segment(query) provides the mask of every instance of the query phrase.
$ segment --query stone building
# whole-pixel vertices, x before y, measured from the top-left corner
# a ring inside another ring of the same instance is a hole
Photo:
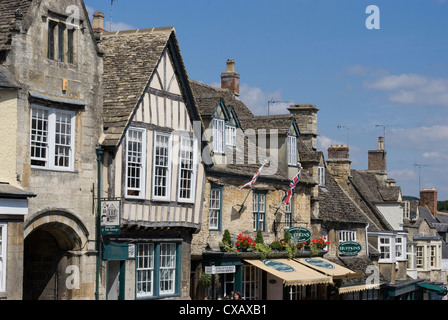
[[[101,33],[101,45],[104,49],[104,134],[101,138],[101,146],[104,152],[101,161],[101,207],[113,205],[120,211],[121,222],[117,222],[115,230],[102,232],[101,290],[100,295],[102,299],[189,299],[191,248],[192,236],[201,228],[203,192],[205,177],[201,153],[203,147],[202,134],[202,123],[193,97],[174,28],[166,27],[105,33]]]
[[[2,140],[9,141],[11,156],[7,163],[2,163],[2,168],[13,168],[9,173],[15,177],[7,182],[14,186],[36,196],[28,199],[28,210],[24,216],[24,225],[22,231],[14,233],[8,226],[8,239],[16,233],[16,243],[24,242],[23,261],[19,254],[17,264],[23,263],[23,285],[13,289],[25,299],[89,299],[93,297],[95,286],[94,268],[95,264],[95,223],[92,205],[94,200],[93,185],[97,173],[95,147],[101,132],[102,107],[101,86],[101,53],[97,46],[83,1],[50,1],[14,0],[1,2],[0,17],[2,24],[0,31],[0,63],[14,78],[19,88],[11,97],[10,113],[1,116],[3,121],[8,121],[13,130],[9,130]]]
[[[320,237],[320,228],[312,229],[311,217],[319,211],[318,186],[324,179],[324,164],[315,148],[317,135],[317,108],[313,105],[294,105],[289,108],[290,114],[263,116],[254,116],[238,97],[239,74],[235,72],[234,60],[227,60],[227,70],[222,75],[222,88],[216,88],[191,80],[194,95],[204,123],[206,137],[212,152],[211,164],[206,167],[206,179],[201,230],[193,237],[192,268],[192,297],[198,299],[214,293],[200,281],[209,277],[206,268],[212,266],[227,267],[233,271],[219,275],[216,285],[218,298],[239,290],[246,300],[266,299],[271,300],[281,299],[290,300],[309,298],[326,298],[327,288],[335,275],[317,271],[313,265],[305,263],[303,258],[310,257],[310,250],[299,250],[290,255],[283,251],[264,251],[258,247],[246,252],[237,249],[238,237],[249,237],[254,240],[261,233],[265,249],[284,238],[285,231],[304,230],[311,236]],[[301,166],[301,174],[290,204],[282,204],[282,200],[288,190],[291,179],[297,175]],[[261,167],[261,173],[253,186],[247,190],[242,188]],[[222,241],[227,230],[230,235],[231,245],[225,246]],[[287,277],[280,271],[282,267],[297,271]],[[338,272],[351,273],[347,268],[336,265]],[[331,263],[326,260],[316,260],[316,264]],[[305,133],[302,140],[302,128]],[[322,256],[324,252],[316,254]]]

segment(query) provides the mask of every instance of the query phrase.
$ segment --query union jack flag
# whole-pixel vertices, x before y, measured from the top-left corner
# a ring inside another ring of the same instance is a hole
[[[256,172],[251,180],[252,181],[250,181],[240,188],[240,190],[245,189],[246,189],[253,186],[255,183],[263,168],[265,164],[265,162]]]
[[[286,193],[283,199],[281,204],[286,203],[284,204],[289,204],[290,201],[295,191],[296,185],[298,184],[302,170],[301,167],[298,173],[290,182],[289,187],[290,187],[288,191]]]

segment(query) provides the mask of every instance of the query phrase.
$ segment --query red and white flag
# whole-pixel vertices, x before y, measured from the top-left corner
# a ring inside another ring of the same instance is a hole
[[[245,189],[246,189],[253,186],[255,183],[263,168],[265,164],[265,162],[256,172],[250,182],[246,183],[245,185],[240,188],[240,190]]]

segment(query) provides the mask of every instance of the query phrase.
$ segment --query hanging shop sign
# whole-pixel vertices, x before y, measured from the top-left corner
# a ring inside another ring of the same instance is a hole
[[[230,265],[228,266],[206,266],[205,269],[205,273],[208,274],[218,274],[231,273],[235,273],[236,271],[236,266],[234,265]]]
[[[326,269],[333,269],[335,268],[334,265],[326,261],[321,260],[319,259],[307,258],[306,257],[305,262],[314,266]]]
[[[121,213],[121,204],[119,200],[101,200],[101,208],[100,227],[101,235],[120,235]]]
[[[348,241],[350,242],[344,242],[338,245],[338,252],[343,255],[356,255],[361,252],[362,248],[361,244],[357,242],[353,241]]]
[[[272,260],[264,260],[263,263],[267,266],[276,270],[280,272],[286,272],[284,273],[294,272],[296,271],[293,267],[278,261]]]
[[[311,236],[311,231],[306,228],[302,227],[295,227],[288,229],[289,235],[290,233],[291,239],[292,241],[298,243],[306,242],[306,241],[310,240]]]

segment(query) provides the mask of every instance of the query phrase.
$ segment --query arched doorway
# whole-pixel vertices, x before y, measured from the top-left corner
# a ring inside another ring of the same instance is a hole
[[[74,265],[79,268],[79,262],[74,258],[72,253],[77,250],[81,250],[86,243],[88,234],[81,221],[71,214],[66,212],[48,212],[36,215],[25,224],[24,259],[23,300],[67,300],[72,298],[72,288],[68,288],[66,284],[67,279],[70,275],[67,271],[67,267]]]

